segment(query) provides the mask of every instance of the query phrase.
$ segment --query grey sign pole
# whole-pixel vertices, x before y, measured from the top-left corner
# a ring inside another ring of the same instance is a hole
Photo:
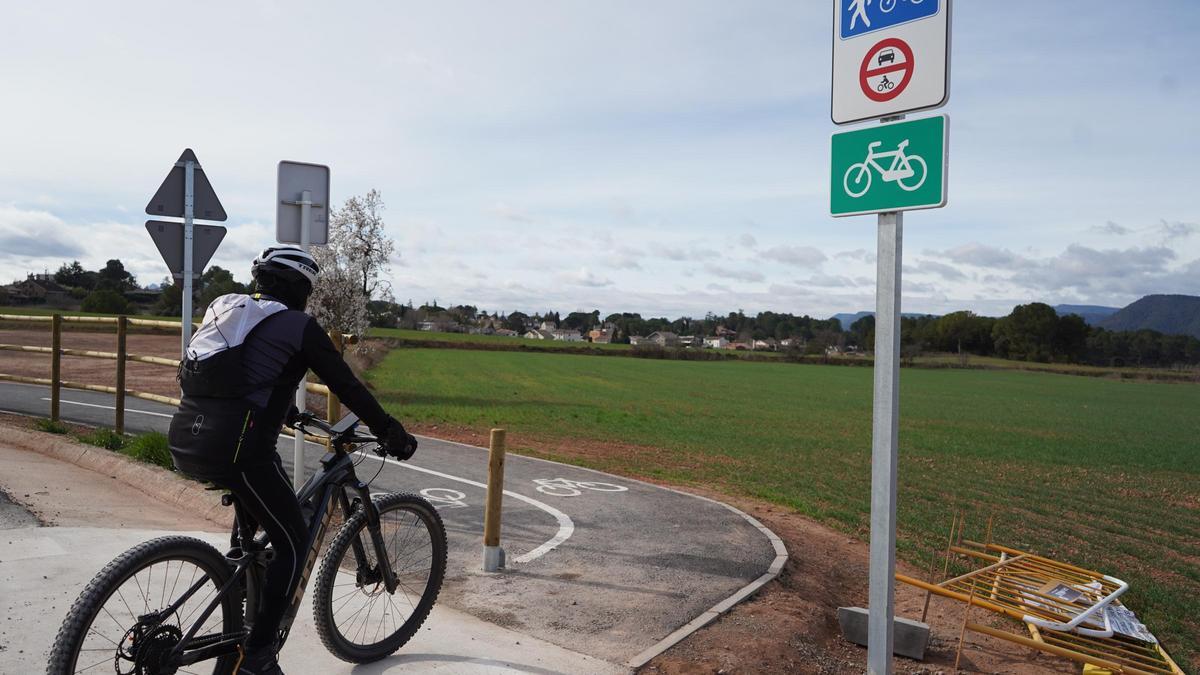
[[[303,190],[298,204],[301,212],[300,235],[300,247],[306,252],[310,252],[312,206],[313,207],[311,190]],[[302,433],[297,433],[294,440],[294,465],[293,480],[294,486],[297,490],[302,486],[304,478],[304,437]],[[306,410],[306,396],[307,372],[301,380],[295,396],[295,406],[301,411]]]
[[[874,675],[892,674],[898,450],[900,324],[903,211],[878,214],[876,336],[875,340],[872,461],[868,644],[868,672]]]
[[[194,211],[194,180],[195,162],[188,159],[185,163],[184,227],[182,318],[182,335],[181,358],[186,358],[186,350],[192,334],[193,300],[193,255],[194,233],[193,221]]]

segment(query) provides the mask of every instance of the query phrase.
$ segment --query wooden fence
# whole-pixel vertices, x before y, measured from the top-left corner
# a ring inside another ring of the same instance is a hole
[[[82,390],[113,394],[115,411],[114,428],[117,433],[125,433],[125,403],[128,396],[176,406],[181,402],[178,398],[126,389],[126,363],[137,362],[178,369],[180,361],[176,359],[127,353],[127,335],[130,327],[180,329],[180,322],[132,318],[127,316],[109,317],[72,316],[56,314],[47,316],[0,314],[0,321],[21,323],[50,324],[51,347],[5,344],[0,344],[0,350],[50,355],[49,378],[42,378],[0,373],[0,381],[6,381],[49,386],[51,390],[51,420],[60,421],[61,389]],[[64,323],[111,325],[116,328],[117,350],[113,352],[71,349],[62,347],[62,328]],[[65,380],[62,376],[62,356],[115,360],[116,374],[116,386],[109,386]],[[327,396],[327,419],[334,421],[340,417],[340,403],[325,385],[308,383],[305,389],[310,393]],[[330,333],[331,337],[340,352],[344,341],[341,333]],[[291,433],[291,429],[285,429],[284,433]]]

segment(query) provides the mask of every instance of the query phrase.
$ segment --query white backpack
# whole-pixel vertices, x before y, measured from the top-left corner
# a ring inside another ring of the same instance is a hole
[[[201,326],[189,341],[179,372],[180,387],[186,395],[228,398],[244,396],[247,392],[243,382],[242,353],[245,340],[263,320],[287,309],[283,303],[257,295],[227,294],[217,298],[208,306]]]

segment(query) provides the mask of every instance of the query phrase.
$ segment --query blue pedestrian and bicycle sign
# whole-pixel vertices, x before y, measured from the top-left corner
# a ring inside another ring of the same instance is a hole
[[[938,13],[940,0],[840,0],[840,38],[846,39],[932,16]]]

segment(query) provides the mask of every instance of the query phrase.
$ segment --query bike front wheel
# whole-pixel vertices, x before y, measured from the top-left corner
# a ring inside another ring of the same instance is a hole
[[[882,13],[888,13],[894,9],[897,0],[881,0],[880,5],[880,9]]]
[[[844,190],[851,198],[859,198],[869,190],[871,182],[871,174],[869,169],[865,163],[857,163],[848,168],[844,176]],[[852,181],[852,174],[854,177]]]
[[[360,510],[343,525],[331,542],[315,581],[313,601],[315,623],[322,642],[332,654],[347,662],[365,663],[381,659],[393,653],[410,640],[427,618],[440,591],[446,568],[447,544],[444,526],[436,509],[426,500],[413,494],[388,494],[372,500],[379,512],[382,544],[398,582],[395,594],[387,591],[365,513]]]
[[[47,675],[102,672],[145,673],[175,672],[167,657],[200,618],[232,573],[223,555],[207,543],[190,537],[170,536],[145,542],[118,556],[93,578],[72,606],[59,631],[48,660]],[[189,643],[189,649],[242,638],[243,617],[240,594],[226,593]],[[235,655],[231,654],[187,666],[186,673],[227,673],[233,668]],[[177,604],[173,612],[164,611]]]
[[[896,181],[899,186],[906,191],[912,191],[918,189],[925,182],[927,175],[927,166],[924,159],[915,155],[909,155],[907,159],[909,166],[913,170],[913,174],[906,179],[897,179]]]

